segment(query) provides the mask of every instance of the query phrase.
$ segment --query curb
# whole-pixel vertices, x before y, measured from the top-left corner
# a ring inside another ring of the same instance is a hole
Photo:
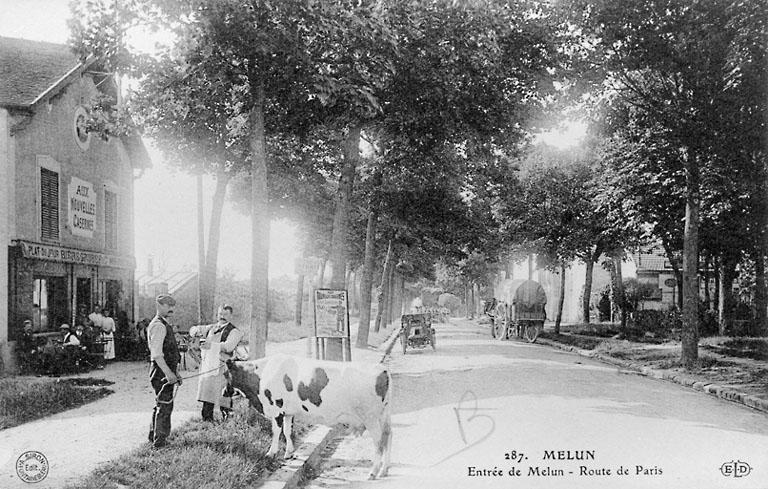
[[[400,332],[400,328],[396,326],[387,338],[378,349],[381,349],[381,346],[384,346],[384,351],[380,363],[383,363],[390,354],[398,337]]]
[[[284,462],[282,466],[270,475],[259,487],[265,489],[296,489],[302,482],[319,464],[322,452],[326,447],[338,434],[338,430],[322,425],[315,425],[297,448],[292,459]],[[380,364],[389,356],[399,335],[400,328],[395,328],[376,350],[383,350]]]
[[[582,350],[569,345],[565,345],[540,337],[536,342],[555,348],[576,353],[581,356],[592,358],[605,363],[635,371],[645,376],[661,380],[670,381],[689,388],[712,395],[716,397],[752,408],[756,410],[768,413],[768,400],[761,399],[732,388],[722,386],[704,381],[697,380],[684,374],[653,369],[642,364],[629,362],[586,350]]]
[[[266,489],[293,489],[297,488],[308,472],[318,464],[321,452],[336,435],[336,431],[324,425],[315,425],[297,448],[292,459],[284,462],[282,466],[270,475],[259,487]]]

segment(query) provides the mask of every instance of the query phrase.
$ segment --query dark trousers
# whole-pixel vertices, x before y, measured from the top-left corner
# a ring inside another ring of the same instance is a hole
[[[214,403],[202,401],[202,405],[201,416],[204,421],[213,421]],[[234,393],[234,389],[228,384],[222,393],[223,401],[229,401],[230,406],[232,402],[231,399]],[[232,412],[232,408],[221,406],[220,410],[222,414],[222,419],[227,419]]]
[[[162,370],[153,364],[150,371],[150,381],[156,397],[155,406],[153,410],[149,434],[149,441],[154,443],[155,445],[164,444],[171,431],[171,416],[173,408],[173,403],[174,385],[166,385]]]

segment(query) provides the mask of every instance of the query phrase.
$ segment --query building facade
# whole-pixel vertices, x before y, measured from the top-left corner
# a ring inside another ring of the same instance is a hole
[[[150,165],[147,154],[138,136],[104,138],[88,131],[89,107],[101,94],[116,94],[112,77],[101,72],[93,60],[80,61],[67,46],[0,37],[0,193],[2,197],[0,215],[0,238],[5,249],[0,265],[0,315],[0,349],[6,368],[12,368],[12,350],[24,320],[30,319],[37,334],[55,334],[62,323],[76,324],[95,307],[106,307],[118,320],[133,322],[133,280],[135,264],[133,256],[133,190],[134,170]]]

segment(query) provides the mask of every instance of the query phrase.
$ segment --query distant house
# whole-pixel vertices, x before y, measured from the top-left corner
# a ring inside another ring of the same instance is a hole
[[[151,318],[156,314],[155,299],[158,294],[170,294],[177,301],[171,323],[179,328],[179,331],[186,332],[190,327],[199,323],[198,280],[198,273],[193,271],[163,271],[155,272],[150,265],[145,273],[137,275],[136,280],[137,299],[136,304],[136,319]]]
[[[653,309],[657,310],[668,309],[676,304],[678,300],[678,291],[677,282],[671,262],[660,248],[654,248],[647,250],[642,250],[630,256],[636,269],[635,273],[639,284],[649,284],[649,289],[655,291],[640,303],[642,309]]]
[[[81,322],[93,307],[107,307],[118,320],[118,328],[133,321],[134,239],[133,194],[134,171],[149,167],[151,163],[139,135],[103,138],[89,131],[89,105],[104,95],[116,98],[117,88],[112,75],[105,73],[95,58],[80,59],[65,45],[0,37],[0,358],[9,370],[13,369],[12,351],[24,320],[32,320],[35,334],[56,335],[61,324]]]

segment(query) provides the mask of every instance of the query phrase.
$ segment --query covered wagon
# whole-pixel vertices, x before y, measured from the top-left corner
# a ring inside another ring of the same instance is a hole
[[[525,338],[530,342],[534,342],[542,331],[544,322],[546,318],[545,306],[547,302],[547,297],[543,287],[538,282],[531,280],[512,280],[504,289],[504,300],[500,302],[500,309],[497,318],[494,322],[492,334],[497,339],[507,339],[513,334],[519,337]]]

